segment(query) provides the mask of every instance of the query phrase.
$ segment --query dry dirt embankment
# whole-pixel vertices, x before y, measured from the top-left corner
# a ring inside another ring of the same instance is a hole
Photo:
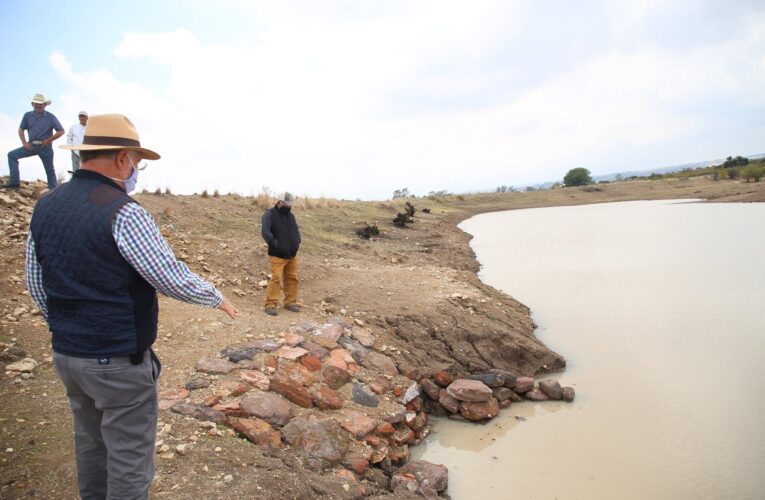
[[[313,339],[321,325],[333,317],[355,341],[354,328],[371,334],[375,351],[392,358],[402,375],[391,376],[379,396],[395,410],[399,392],[407,388],[406,377],[444,369],[456,377],[497,368],[528,376],[564,367],[565,360],[535,339],[528,309],[510,297],[481,283],[476,276],[478,265],[468,243],[470,237],[455,227],[458,222],[476,213],[507,209],[642,199],[707,198],[716,201],[765,201],[765,183],[715,182],[703,179],[640,181],[561,190],[412,200],[417,208],[431,208],[431,214],[417,213],[416,222],[407,229],[396,229],[388,222],[402,206],[397,202],[320,202],[295,209],[305,239],[300,255],[302,313],[282,312],[275,319],[262,314],[263,290],[259,284],[269,269],[259,234],[260,207],[248,198],[229,196],[220,197],[136,196],[152,213],[178,255],[195,271],[215,282],[243,313],[238,321],[230,321],[219,312],[201,309],[162,298],[159,337],[155,347],[165,365],[159,386],[165,397],[197,403],[220,396],[225,375],[201,374],[195,370],[199,358],[214,357],[227,346],[272,339],[284,342],[292,332]],[[13,498],[33,493],[50,498],[70,497],[76,492],[70,415],[67,400],[49,362],[49,335],[23,286],[24,240],[35,195],[32,189],[0,199],[0,348],[4,365],[29,356],[39,363],[31,375],[7,374],[0,383],[3,407],[0,411],[0,498]],[[359,475],[348,470],[360,464],[347,454],[334,466],[313,463],[296,451],[300,446],[254,446],[223,425],[212,426],[163,410],[158,440],[168,447],[156,459],[158,476],[152,488],[153,495],[174,498],[219,498],[237,496],[260,498],[352,498],[390,495],[388,480],[380,464]],[[345,360],[357,379],[371,385],[379,373],[357,358]],[[354,232],[363,221],[377,222],[384,234],[374,241],[361,240]],[[182,387],[200,374],[212,380],[212,387],[184,393]],[[385,418],[354,403],[349,386],[337,389],[350,409]],[[271,359],[259,354],[249,368],[264,369]],[[238,389],[229,383],[223,400]],[[398,421],[395,431],[407,430]],[[303,415],[297,404],[293,416]]]

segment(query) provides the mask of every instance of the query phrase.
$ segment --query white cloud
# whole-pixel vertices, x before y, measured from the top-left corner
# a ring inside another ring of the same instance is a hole
[[[655,0],[614,4],[603,10],[592,6],[577,19],[549,24],[544,7],[524,2],[433,3],[429,2],[386,3],[384,7],[339,3],[336,9],[286,2],[257,4],[229,2],[240,16],[258,16],[257,28],[246,41],[236,45],[201,41],[204,37],[185,28],[159,33],[126,33],[114,50],[115,64],[143,62],[168,74],[160,86],[137,73],[134,81],[121,80],[105,69],[80,71],[76,55],[52,54],[50,62],[67,86],[56,114],[73,117],[81,107],[93,112],[122,112],[135,121],[144,143],[160,152],[164,158],[142,176],[141,183],[151,188],[169,186],[176,192],[193,192],[206,188],[256,193],[264,184],[277,190],[345,197],[385,197],[403,185],[420,194],[436,189],[463,190],[558,179],[570,167],[584,165],[594,169],[652,167],[681,158],[681,162],[703,159],[738,136],[735,148],[754,146],[758,131],[718,133],[715,140],[704,140],[721,115],[704,108],[731,107],[753,110],[765,108],[765,46],[756,16],[749,15],[736,31],[720,41],[703,40],[685,47],[663,47],[651,33],[653,21],[668,7]],[[674,152],[665,161],[654,156],[658,150]],[[742,154],[759,152],[735,149]]]

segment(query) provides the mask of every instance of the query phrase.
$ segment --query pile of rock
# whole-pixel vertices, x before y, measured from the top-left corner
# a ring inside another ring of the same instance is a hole
[[[195,374],[184,387],[162,392],[159,408],[197,419],[226,425],[254,443],[274,448],[289,447],[304,458],[306,464],[314,469],[343,468],[362,478],[374,463],[389,474],[409,461],[409,446],[419,443],[429,432],[430,428],[416,384],[400,374],[393,359],[375,349],[375,340],[370,331],[358,325],[336,318],[322,325],[309,323],[272,339],[264,339],[223,349],[219,358],[203,358],[198,361]]]
[[[533,401],[560,400],[572,402],[576,393],[572,387],[562,388],[556,380],[540,380],[537,385],[532,377],[518,377],[509,372],[497,370],[487,373],[475,374],[466,379],[456,379],[448,373],[443,371],[436,372],[429,376],[422,377],[419,381],[423,400],[422,405],[426,412],[434,415],[473,421],[486,421],[496,416],[501,408],[506,408],[513,402],[519,402],[525,399]]]

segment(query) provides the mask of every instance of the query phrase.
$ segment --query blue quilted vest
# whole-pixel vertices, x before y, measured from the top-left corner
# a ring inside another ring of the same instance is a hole
[[[113,220],[118,210],[127,203],[136,203],[118,185],[98,173],[86,170],[78,170],[71,181],[60,185],[39,200],[33,213],[30,225],[37,259],[41,265],[44,289],[47,295],[48,321],[52,336],[52,347],[55,352],[76,357],[102,357],[140,354],[150,347],[156,338],[158,307],[155,289],[140,276],[120,254],[112,233]]]

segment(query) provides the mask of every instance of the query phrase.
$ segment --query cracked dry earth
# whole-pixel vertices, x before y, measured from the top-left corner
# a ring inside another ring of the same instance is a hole
[[[410,228],[400,230],[382,221],[383,236],[373,241],[360,240],[354,233],[353,206],[296,211],[305,242],[300,254],[302,312],[280,311],[276,318],[263,315],[264,290],[260,284],[268,271],[265,249],[258,234],[261,209],[244,197],[209,198],[141,195],[136,198],[151,211],[174,250],[197,273],[212,281],[234,302],[242,314],[236,322],[216,310],[206,310],[160,297],[160,326],[155,349],[164,364],[159,386],[161,394],[177,394],[196,374],[196,363],[202,357],[217,357],[224,347],[266,338],[279,339],[303,323],[323,324],[333,316],[355,326],[362,324],[371,333],[376,348],[394,360],[399,372],[416,378],[442,369],[457,377],[496,368],[527,376],[564,367],[565,361],[533,337],[533,324],[525,306],[480,282],[475,275],[478,266],[463,234],[446,214],[422,214]],[[0,498],[31,496],[61,498],[76,497],[71,420],[67,400],[50,363],[49,333],[23,286],[24,243],[30,213],[41,185],[25,184],[21,192],[8,196],[14,200],[0,205],[0,258],[2,262],[0,336],[3,352],[20,354],[0,361],[7,364],[20,357],[30,357],[39,364],[29,376],[7,373],[0,383],[3,405],[0,417],[1,476]],[[164,409],[159,415],[158,450],[152,496],[176,498],[316,498],[407,497],[414,493],[390,492],[388,475],[377,465],[358,475],[339,465],[322,470],[287,444],[278,448],[253,444],[225,425],[214,426]],[[191,403],[204,396],[193,392],[186,396]],[[376,207],[393,215],[392,205]],[[396,396],[391,393],[381,396],[395,402]]]

